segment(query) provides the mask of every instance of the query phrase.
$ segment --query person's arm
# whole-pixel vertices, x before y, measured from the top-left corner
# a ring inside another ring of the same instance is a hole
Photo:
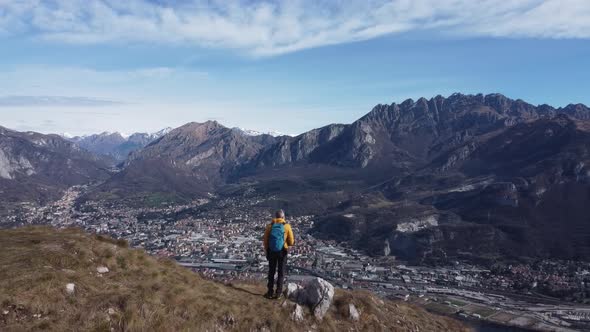
[[[267,225],[265,231],[263,239],[263,243],[265,252],[265,255],[268,251],[269,241],[270,232],[270,228],[269,225]]]
[[[291,225],[288,225],[287,233],[287,237],[286,242],[289,247],[293,246],[295,241],[294,240],[294,236]]]

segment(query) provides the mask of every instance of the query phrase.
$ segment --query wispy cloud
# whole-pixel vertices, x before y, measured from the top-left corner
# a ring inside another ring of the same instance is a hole
[[[590,0],[519,0],[515,1],[495,0],[374,0],[345,1],[323,0],[257,1],[246,0],[232,1],[219,0],[167,1],[132,0],[54,0],[50,1],[26,0],[0,0],[0,33],[15,35],[28,34],[45,40],[72,43],[145,42],[172,43],[186,43],[202,47],[229,48],[260,56],[276,55],[320,46],[364,40],[397,33],[428,30],[436,33],[457,35],[462,37],[477,36],[555,38],[590,38]]]
[[[123,104],[122,102],[88,97],[78,97],[56,96],[0,96],[0,107],[76,107],[95,107],[119,105]]]
[[[111,106],[115,107],[124,104],[141,103],[148,102],[167,93],[178,92],[183,86],[188,89],[208,80],[209,75],[205,72],[188,68],[158,66],[111,70],[99,70],[91,68],[73,66],[69,67],[40,65],[18,65],[5,69],[0,76],[0,107],[5,106]]]

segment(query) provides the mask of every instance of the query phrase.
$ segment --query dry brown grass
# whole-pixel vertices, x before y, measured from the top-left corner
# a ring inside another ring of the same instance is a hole
[[[422,310],[402,303],[384,302],[368,293],[338,291],[330,312],[322,322],[316,322],[308,311],[304,322],[296,324],[289,319],[293,304],[267,300],[262,297],[265,288],[257,283],[234,285],[226,285],[206,280],[166,259],[158,259],[147,255],[142,251],[128,249],[126,243],[103,237],[91,236],[74,229],[57,230],[46,227],[30,227],[0,231],[0,331],[38,330],[69,331],[255,331],[263,330],[280,331],[316,330],[321,331],[455,331],[465,330],[462,325],[450,319],[429,314]],[[353,302],[361,312],[361,322],[353,323],[347,319],[344,309]],[[75,295],[67,295],[66,283],[76,284]],[[106,266],[111,271],[101,276],[95,271],[98,266]]]

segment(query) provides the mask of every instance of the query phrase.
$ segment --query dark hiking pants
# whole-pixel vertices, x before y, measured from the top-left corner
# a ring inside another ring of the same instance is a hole
[[[283,291],[284,275],[285,271],[286,273],[287,263],[287,259],[288,253],[284,248],[281,252],[267,252],[267,258],[269,262],[268,283],[268,290],[271,294],[273,291],[275,280],[274,281],[275,273],[279,272],[278,273],[276,293],[279,294]]]

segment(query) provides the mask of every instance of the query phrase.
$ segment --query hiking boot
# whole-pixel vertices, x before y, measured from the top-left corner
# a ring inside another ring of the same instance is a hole
[[[283,294],[282,292],[279,292],[275,293],[275,294],[273,298],[275,299],[279,299],[277,300],[283,299]]]
[[[269,291],[263,296],[268,299],[272,299],[273,297],[273,292],[271,291]]]

